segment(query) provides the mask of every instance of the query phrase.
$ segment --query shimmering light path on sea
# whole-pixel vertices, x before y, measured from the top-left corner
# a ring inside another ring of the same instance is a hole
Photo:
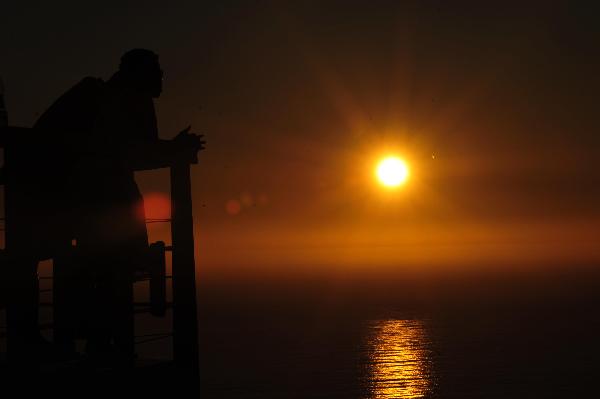
[[[367,355],[365,359],[369,362],[365,366],[368,371],[365,376],[370,390],[370,396],[374,399],[401,398],[421,398],[426,396],[433,387],[433,372],[430,343],[425,324],[420,320],[398,320],[391,319],[374,321],[369,326],[370,334],[366,337],[365,348]]]

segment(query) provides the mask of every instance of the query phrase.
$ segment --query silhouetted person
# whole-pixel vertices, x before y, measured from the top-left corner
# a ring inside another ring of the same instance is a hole
[[[146,261],[148,242],[142,198],[134,179],[135,167],[140,164],[145,153],[174,153],[185,148],[195,152],[202,148],[200,137],[189,133],[189,128],[180,133],[170,145],[156,146],[159,142],[153,99],[161,95],[163,74],[156,54],[148,50],[134,49],[124,54],[117,72],[107,82],[88,76],[60,97],[39,119],[34,126],[39,133],[38,141],[45,144],[36,146],[30,153],[30,164],[24,174],[30,183],[23,188],[22,219],[31,222],[18,233],[20,242],[29,243],[33,249],[20,278],[27,279],[35,275],[38,259],[61,256],[69,251],[72,239],[76,240],[78,257],[77,262],[82,264],[82,276],[89,275],[82,282],[82,303],[92,302],[90,334],[87,348],[91,354],[113,352],[124,358],[133,358],[133,271]],[[27,339],[37,340],[34,325],[37,317],[31,299],[23,299],[21,313],[17,318]],[[35,281],[22,284],[24,296],[37,289]]]

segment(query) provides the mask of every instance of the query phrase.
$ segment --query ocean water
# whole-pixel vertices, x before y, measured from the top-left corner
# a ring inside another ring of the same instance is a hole
[[[600,398],[600,272],[574,269],[560,272],[450,277],[416,279],[398,278],[383,279],[305,278],[246,278],[200,279],[198,289],[201,398],[382,398]],[[141,314],[138,320],[138,352],[141,358],[171,358],[172,340],[159,336],[170,328],[170,317],[158,320]]]
[[[390,284],[383,286],[356,283],[350,288],[322,287],[318,289],[287,286],[274,289],[267,283],[244,288],[215,285],[200,295],[201,394],[203,398],[554,398],[599,397],[600,323],[598,279],[556,277],[550,282],[533,277],[526,281],[508,280],[471,289],[475,281],[466,281],[443,293],[415,302],[414,291]],[[424,290],[423,286],[413,285],[413,289]]]

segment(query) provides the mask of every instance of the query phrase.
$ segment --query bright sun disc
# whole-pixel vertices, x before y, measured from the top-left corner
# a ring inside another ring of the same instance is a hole
[[[388,187],[396,187],[402,184],[407,180],[409,172],[406,163],[398,157],[390,156],[380,161],[377,166],[376,171],[376,175],[381,184]]]

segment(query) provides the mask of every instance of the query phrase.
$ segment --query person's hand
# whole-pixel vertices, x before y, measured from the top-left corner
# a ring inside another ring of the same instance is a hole
[[[184,149],[192,151],[197,152],[204,149],[206,142],[204,139],[204,135],[200,134],[190,133],[191,126],[189,126],[180,132],[173,140],[178,143]]]

